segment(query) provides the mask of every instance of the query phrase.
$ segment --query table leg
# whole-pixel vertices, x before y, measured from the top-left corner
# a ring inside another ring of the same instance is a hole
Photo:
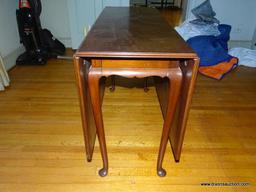
[[[163,9],[164,0],[161,0],[161,9]]]
[[[186,127],[189,111],[190,106],[195,85],[196,81],[197,73],[198,72],[199,60],[197,59],[192,59],[181,63],[180,67],[181,67],[183,75],[183,80],[180,98],[178,104],[178,106],[176,112],[176,122],[172,127],[169,138],[171,143],[174,156],[176,162],[179,162],[181,154],[182,147],[185,134]]]
[[[179,96],[182,82],[182,72],[180,68],[177,68],[173,73],[168,76],[169,83],[168,100],[166,115],[164,122],[163,128],[162,135],[159,152],[157,164],[157,173],[160,177],[164,177],[166,175],[166,171],[162,168],[162,164],[164,157],[165,152],[167,143],[168,141],[170,130],[172,123],[175,110],[177,101]]]
[[[84,65],[84,60],[79,57],[75,57],[74,60],[74,66],[77,85],[78,89],[78,93],[80,106],[81,115],[84,138],[86,153],[87,160],[89,163],[92,159],[93,152],[96,136],[96,130],[92,109],[91,102],[88,85],[88,74],[90,65],[89,63],[85,64]]]
[[[189,111],[190,105],[195,84],[196,80],[199,63],[199,59],[192,59],[181,63],[180,65],[183,75],[182,85],[181,92],[175,112],[173,121],[169,136],[169,138],[174,156],[175,161],[178,162],[180,161],[181,152],[185,133],[186,127]],[[155,78],[156,89],[161,108],[164,120],[166,119],[167,113],[167,106],[168,102],[167,94],[169,91],[168,82],[164,80],[158,79],[160,78]]]
[[[104,129],[102,114],[101,106],[100,85],[100,78],[101,78],[100,74],[96,73],[92,70],[93,71],[89,71],[88,80],[89,78],[89,87],[91,96],[91,100],[92,104],[93,112],[95,120],[97,134],[100,146],[101,153],[103,161],[103,168],[99,170],[99,175],[103,177],[107,175],[108,173],[108,161],[106,145]]]
[[[147,76],[144,80],[144,92],[148,92],[149,90],[148,86],[148,82],[149,78]]]
[[[112,93],[113,92],[115,91],[115,76],[111,76],[110,79],[111,77],[111,85],[109,89]]]

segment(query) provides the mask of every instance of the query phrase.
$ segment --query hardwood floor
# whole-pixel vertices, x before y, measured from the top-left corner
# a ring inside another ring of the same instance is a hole
[[[96,174],[102,164],[97,141],[92,163],[85,162],[85,156],[79,108],[72,61],[53,60],[44,66],[19,66],[13,69],[10,74],[12,85],[4,92],[0,92],[0,192],[17,192],[39,192],[122,191],[191,191],[255,191],[256,159],[256,75],[256,69],[240,67],[221,81],[209,79],[200,75],[198,79],[192,105],[180,163],[175,163],[169,145],[165,156],[164,165],[168,172],[166,178],[159,178],[156,174],[156,163],[160,137],[163,122],[155,90],[151,87],[149,93],[144,93],[143,89],[118,87],[113,94],[106,88],[103,109],[110,166],[109,175],[105,178],[101,178]],[[205,182],[247,182],[251,185],[244,187],[224,187],[200,186]]]
[[[167,21],[170,26],[175,27],[181,24],[182,20],[182,14],[183,10],[181,8],[175,7],[166,7],[162,8],[158,7],[157,9],[165,20]],[[142,5],[140,6],[144,7],[144,5]],[[139,6],[139,5],[135,5],[138,6]]]
[[[170,26],[174,27],[180,25],[182,21],[181,22],[182,16],[182,12],[183,10],[179,8],[175,7],[169,7],[167,8],[159,9],[159,10],[161,14],[166,20]]]

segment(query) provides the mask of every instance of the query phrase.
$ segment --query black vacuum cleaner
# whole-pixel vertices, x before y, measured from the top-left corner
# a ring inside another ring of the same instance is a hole
[[[20,37],[20,41],[24,46],[26,51],[16,59],[16,64],[21,65],[28,64],[35,65],[46,64],[48,59],[52,58],[56,58],[61,55],[65,55],[65,47],[60,41],[56,39],[48,29],[42,29],[40,20],[40,16],[42,9],[41,0],[19,0],[19,8],[16,12],[19,33]]]

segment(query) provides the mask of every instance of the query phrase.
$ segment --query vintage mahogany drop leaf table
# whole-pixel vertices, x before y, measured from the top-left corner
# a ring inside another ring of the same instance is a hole
[[[167,144],[169,139],[171,144],[175,160],[179,162],[191,99],[197,73],[199,61],[197,56],[178,34],[165,22],[156,9],[149,8],[127,7],[107,7],[103,11],[74,56],[74,64],[80,100],[80,105],[87,159],[91,162],[96,135],[98,136],[103,163],[103,167],[99,172],[99,176],[106,176],[108,172],[108,161],[107,152],[101,107],[103,98],[104,86],[101,82],[103,78],[115,75],[131,78],[141,78],[153,76],[162,112],[164,118],[164,122],[157,163],[157,172],[159,176],[166,176],[166,171],[162,168],[162,164]]]

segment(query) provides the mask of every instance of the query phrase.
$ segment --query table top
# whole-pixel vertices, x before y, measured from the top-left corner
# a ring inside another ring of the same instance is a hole
[[[97,58],[101,57],[114,58],[195,58],[198,56],[194,52],[172,27],[170,27],[157,10],[153,8],[131,7],[106,7],[101,14],[89,32],[87,36],[80,46],[75,55],[82,57],[90,57]]]

